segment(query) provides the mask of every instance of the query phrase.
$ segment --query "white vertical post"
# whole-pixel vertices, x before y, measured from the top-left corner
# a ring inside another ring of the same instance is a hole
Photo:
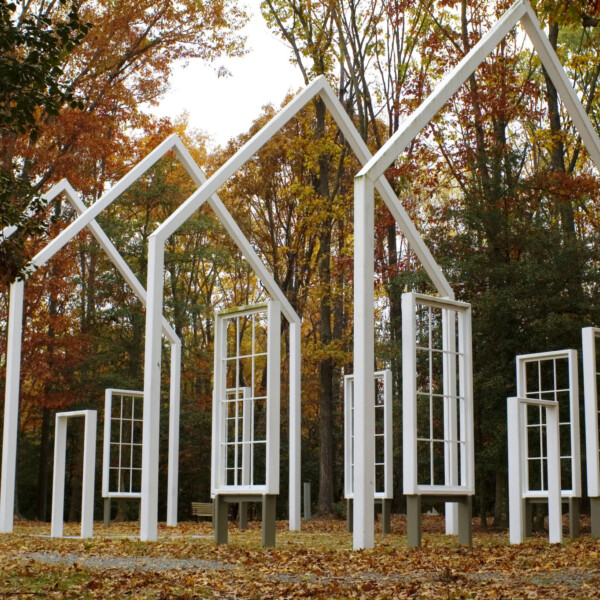
[[[281,314],[280,303],[276,301],[269,301],[268,306],[267,360],[267,446],[266,450],[268,494],[279,494],[280,448],[280,423],[281,347]]]
[[[374,428],[374,220],[374,187],[367,177],[356,177],[355,182],[354,223],[354,406],[355,414],[354,441],[354,461],[353,546],[355,550],[374,547],[374,473],[375,451]]]
[[[354,439],[353,422],[354,400],[354,389],[353,391],[354,382],[353,375],[345,375],[344,378],[344,471],[344,486],[345,498],[349,499],[353,498],[354,490],[354,471],[353,467],[354,453]]]
[[[521,449],[522,409],[518,397],[508,397],[507,402],[507,423],[508,445],[508,467],[509,499],[509,539],[511,544],[519,544],[523,542],[524,534],[524,502],[522,498],[522,462]]]
[[[85,420],[84,427],[84,451],[83,470],[82,493],[81,528],[81,538],[93,537],[94,497],[95,464],[96,450],[97,420],[97,411],[93,410],[86,410],[84,416]],[[64,492],[64,467],[65,459],[63,455],[62,461],[63,465],[63,494]],[[66,432],[66,418],[65,420],[65,434]]]
[[[578,354],[576,350],[571,349],[567,351],[568,356],[569,374],[570,399],[571,441],[571,452],[572,484],[573,496],[578,498],[582,496],[581,474],[581,454],[580,431],[579,408],[579,385],[578,362]]]
[[[415,308],[414,297],[413,293],[403,293],[402,298],[402,383],[403,397],[402,401],[403,451],[403,489],[405,494],[412,495],[417,493],[418,480],[417,473],[417,405],[416,398],[417,384]]]
[[[65,468],[66,454],[66,435],[67,421],[58,415],[56,416],[55,431],[54,464],[53,475],[52,501],[51,524],[51,537],[62,537],[63,533],[64,501]]]
[[[301,527],[301,321],[296,322],[290,322],[289,331],[290,340],[289,389],[289,530],[294,531],[299,531]]]
[[[144,383],[144,396],[141,501],[140,516],[140,540],[145,541],[153,541],[157,539],[158,523],[157,524],[158,497],[159,430],[161,381],[161,326],[164,280],[164,242],[152,234],[149,239],[148,252],[147,302],[146,315]]]
[[[169,412],[168,468],[167,501],[167,525],[173,527],[177,525],[178,517],[177,513],[178,491],[178,484],[180,419],[180,387],[181,365],[181,342],[171,343],[170,397]]]
[[[456,396],[457,392],[456,367],[456,312],[442,309],[442,344],[444,352],[443,357],[444,362],[443,367],[444,378],[443,383],[445,396],[444,401],[444,431],[445,439],[451,441],[444,444],[445,470],[445,484],[451,486],[459,485],[458,474],[458,449],[457,442],[459,438],[458,433],[457,417],[458,411]],[[458,535],[458,504],[454,502],[445,502],[445,527],[447,535]]]
[[[226,394],[226,368],[223,364],[227,346],[226,329],[223,319],[215,318],[214,351],[214,362],[213,375],[214,379],[212,405],[211,465],[211,497],[215,496],[215,490],[225,485],[227,479],[223,477],[225,470],[221,440],[225,440],[223,423],[226,423],[226,404],[221,401],[220,394]]]
[[[459,394],[462,398],[461,403],[461,413],[465,417],[460,419],[459,430],[460,439],[464,441],[464,450],[461,454],[461,485],[468,485],[471,490],[471,494],[474,494],[475,486],[475,457],[473,396],[473,371],[472,348],[472,310],[469,304],[466,311],[458,314],[459,332],[458,346],[461,353],[459,376],[460,376],[459,389]]]
[[[8,326],[6,380],[3,439],[2,464],[0,495],[0,533],[9,533],[13,531],[15,486],[16,478],[17,442],[19,419],[19,394],[22,328],[24,293],[24,281],[18,280],[10,285]]]
[[[596,330],[592,327],[582,328],[583,367],[585,420],[586,450],[587,482],[588,497],[600,497],[599,434],[598,425],[598,389],[596,359]]]
[[[110,463],[110,443],[112,411],[112,403],[111,390],[106,388],[105,393],[104,426],[103,445],[103,458],[102,481],[102,496],[107,499],[109,495]]]
[[[253,394],[252,388],[248,387],[244,387],[235,389],[236,401],[240,399],[239,394],[241,390],[242,410],[242,476],[241,485],[248,486],[252,484],[251,470],[252,466],[252,450],[251,443],[253,439],[254,425],[254,402],[252,398]]]
[[[559,420],[559,409],[558,404],[546,407],[546,420],[547,452],[548,460],[547,464],[548,482],[548,505],[549,539],[549,543],[562,543],[562,521],[561,488],[560,447]]]
[[[385,369],[382,374],[382,378],[384,387],[384,461],[384,483],[385,498],[389,499],[393,499],[393,438],[392,383],[392,375],[390,369]]]

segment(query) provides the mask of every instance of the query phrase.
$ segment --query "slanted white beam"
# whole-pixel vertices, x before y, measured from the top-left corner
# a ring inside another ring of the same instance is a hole
[[[9,338],[7,348],[7,362],[11,367],[6,386],[2,473],[0,496],[0,532],[11,532],[13,527],[14,499],[19,401],[19,389],[22,330],[23,290],[18,288],[24,286],[24,282],[17,282],[11,287],[9,329]],[[178,378],[171,381],[171,417],[177,416],[177,422],[170,421],[169,462],[176,462],[178,458],[179,405],[181,342],[173,329],[163,315],[162,320],[162,330],[171,344],[171,372]],[[91,219],[87,224],[93,235],[129,286],[144,306],[146,305],[146,291],[135,275],[95,219]],[[67,180],[63,179],[42,197],[49,202],[63,193],[78,215],[84,214],[87,209],[80,197]],[[168,524],[176,525],[178,481],[176,469],[169,474],[168,491]],[[47,253],[45,248],[32,259],[30,266],[37,270],[49,260],[71,240],[65,237],[61,246],[50,242],[53,251]],[[3,234],[5,238],[13,234],[16,228],[5,228]],[[15,301],[20,302],[20,307],[14,306]]]
[[[165,140],[121,179],[107,192],[81,215],[61,232],[36,258],[43,263],[56,253],[56,248],[61,248],[71,240],[93,220],[101,214],[117,197],[125,191],[148,170],[158,162],[173,146],[175,136],[170,136]]]
[[[417,256],[438,292],[442,296],[454,299],[454,293],[450,285],[412,221],[393,190],[386,177],[382,174],[374,184],[386,206],[399,226],[408,243]],[[334,118],[340,130],[362,165],[366,165],[371,158],[372,154],[336,95],[324,77],[319,94]]]
[[[259,276],[270,294],[281,303],[284,314],[290,323],[295,321],[293,312],[287,300],[272,280],[270,275],[216,195],[219,188],[254,155],[300,110],[317,95],[321,95],[361,162],[365,162],[371,154],[324,78],[316,79],[241,148],[218,170],[207,180],[173,213],[150,236],[150,240],[159,240],[157,244],[153,242],[156,260],[164,260],[164,245],[167,239],[208,200],[213,208]],[[406,236],[413,244],[416,252],[440,293],[453,299],[453,291],[384,177],[377,183],[378,189]],[[160,347],[156,341],[157,331],[147,312],[146,339],[146,367],[156,369],[160,362]],[[148,292],[156,302],[162,302],[164,278],[153,272],[156,267],[148,263]],[[145,387],[149,411],[159,406],[159,388],[152,385],[152,377],[146,372],[146,382],[152,387]],[[183,163],[188,165],[192,173],[195,169],[194,163],[183,146],[176,144],[175,149]],[[142,511],[142,528],[151,536],[156,526],[143,521],[150,512]],[[294,506],[298,513],[294,520],[300,522],[299,483],[297,503],[290,502],[290,507]],[[294,472],[290,479],[299,482],[299,474],[296,469],[289,469]],[[366,529],[373,528],[372,520],[367,524],[368,517],[364,515]],[[203,179],[201,172],[196,174],[197,179]],[[290,392],[294,393],[295,386],[291,386]],[[296,453],[290,453],[291,461]],[[294,486],[290,485],[290,495]],[[291,449],[295,445],[290,441]]]
[[[395,161],[416,136],[423,130],[454,94],[508,33],[512,30],[526,12],[528,4],[525,0],[518,0],[454,68],[444,77],[431,94],[411,115],[389,139],[360,172],[359,176],[368,176],[372,181],[376,181]]]
[[[403,124],[361,171],[359,175],[367,175],[373,182],[389,168],[411,142],[428,124],[454,94],[508,33],[520,22],[528,35],[543,65],[556,88],[596,167],[600,170],[600,139],[591,122],[548,39],[541,29],[540,24],[528,0],[517,0],[505,14],[454,68],[442,79],[433,92]]]
[[[588,152],[592,161],[600,171],[600,139],[589,118],[567,75],[547,37],[543,32],[539,22],[528,2],[526,11],[521,19],[521,23],[528,35],[545,69],[554,85]]]

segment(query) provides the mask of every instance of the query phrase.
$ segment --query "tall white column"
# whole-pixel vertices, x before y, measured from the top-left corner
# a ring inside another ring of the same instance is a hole
[[[0,488],[0,533],[10,533],[13,529],[17,447],[17,439],[19,419],[19,396],[22,329],[24,294],[24,281],[19,280],[10,285],[9,313],[8,320],[7,357],[2,462],[2,468]]]
[[[148,250],[147,303],[146,311],[144,389],[143,436],[140,523],[140,540],[145,541],[157,540],[158,498],[159,434],[161,377],[161,323],[164,281],[164,242],[155,236],[150,236]]]
[[[291,322],[289,327],[290,345],[289,368],[289,530],[298,532],[301,528],[301,322]]]
[[[93,537],[94,497],[95,469],[97,426],[97,410],[86,410],[85,413],[83,476],[82,486],[81,535],[82,538]]]
[[[66,441],[67,419],[62,417],[57,414],[55,424],[54,464],[53,473],[52,503],[51,518],[51,537],[62,537],[63,533],[64,503],[65,467],[66,457]]]
[[[560,446],[559,421],[559,410],[558,403],[553,406],[546,406],[547,462],[548,484],[548,507],[549,543],[562,543],[562,520],[561,487]]]
[[[524,502],[522,498],[522,460],[521,451],[522,407],[517,397],[508,397],[507,402],[508,467],[509,501],[509,538],[511,544],[519,544],[523,542],[525,526]]]
[[[171,344],[170,400],[169,411],[169,432],[168,465],[167,504],[167,526],[176,526],[178,519],[177,511],[178,495],[179,442],[180,428],[179,429],[180,415],[180,387],[181,365],[181,342]]]
[[[354,549],[372,548],[374,544],[374,497],[375,481],[374,464],[375,460],[374,393],[374,196],[374,187],[367,177],[356,177],[355,182],[354,223],[354,413],[355,417],[354,440],[354,462],[353,543]]]

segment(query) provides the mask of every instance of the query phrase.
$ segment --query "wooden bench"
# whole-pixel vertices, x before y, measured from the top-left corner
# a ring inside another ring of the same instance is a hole
[[[196,502],[192,502],[192,516],[197,518],[204,517],[212,519],[213,517],[213,503],[211,502],[206,503]]]

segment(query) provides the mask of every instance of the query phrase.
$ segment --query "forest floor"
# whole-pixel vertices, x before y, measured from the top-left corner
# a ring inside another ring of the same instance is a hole
[[[0,598],[79,598],[226,599],[318,598],[329,599],[355,598],[376,599],[432,598],[444,600],[468,598],[521,599],[577,599],[600,598],[600,541],[592,540],[589,534],[589,520],[582,519],[583,537],[550,546],[545,535],[536,536],[520,546],[509,546],[507,531],[483,531],[475,526],[473,547],[458,547],[456,537],[443,535],[443,518],[433,516],[423,516],[423,548],[410,550],[406,545],[406,524],[403,516],[393,516],[391,535],[383,536],[376,525],[375,549],[356,552],[352,550],[352,537],[345,529],[345,522],[337,520],[316,520],[303,525],[303,532],[289,532],[285,521],[277,523],[277,548],[262,549],[260,523],[251,522],[248,530],[240,531],[231,523],[228,546],[215,547],[210,523],[181,523],[176,529],[159,525],[159,539],[155,542],[139,542],[137,523],[113,524],[106,530],[100,522],[95,524],[95,538],[84,540],[73,537],[51,540],[49,524],[17,521],[14,533],[0,535]],[[78,535],[77,524],[65,524],[65,534]]]

